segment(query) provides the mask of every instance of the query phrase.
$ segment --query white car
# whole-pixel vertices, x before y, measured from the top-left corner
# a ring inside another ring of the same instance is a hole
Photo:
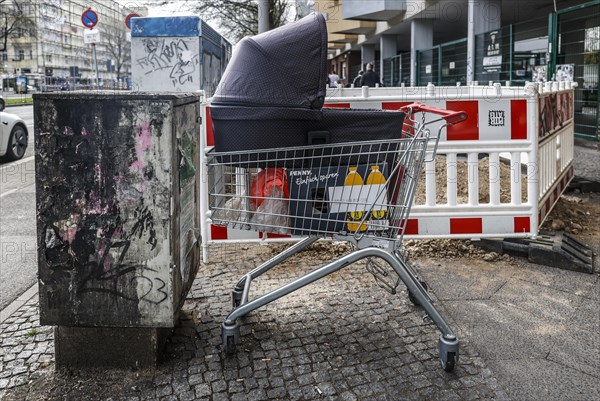
[[[4,100],[0,97],[0,157],[7,161],[12,161],[20,159],[23,157],[26,151],[28,142],[28,132],[25,122],[19,117],[13,114],[4,112],[5,104]]]

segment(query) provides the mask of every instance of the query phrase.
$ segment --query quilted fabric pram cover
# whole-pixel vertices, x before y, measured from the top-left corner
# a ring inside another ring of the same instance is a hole
[[[396,111],[337,109],[323,108],[326,92],[327,66],[327,30],[324,16],[319,13],[313,13],[301,20],[253,37],[245,37],[237,46],[212,100],[211,107],[216,151],[223,152],[294,147],[299,146],[401,138],[404,113]]]

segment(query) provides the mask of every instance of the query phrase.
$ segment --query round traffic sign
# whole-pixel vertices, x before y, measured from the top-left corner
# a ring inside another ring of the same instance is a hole
[[[96,25],[98,22],[98,17],[97,13],[90,8],[88,9],[82,13],[81,20],[83,25],[88,28],[93,29]]]
[[[125,24],[128,29],[131,29],[131,18],[138,17],[140,17],[140,15],[136,13],[131,13],[127,15],[125,19]]]

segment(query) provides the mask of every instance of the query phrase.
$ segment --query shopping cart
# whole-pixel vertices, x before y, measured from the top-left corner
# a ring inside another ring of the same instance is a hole
[[[251,312],[351,264],[366,258],[366,270],[372,274],[380,286],[394,294],[400,282],[406,284],[411,302],[422,307],[441,332],[438,345],[441,364],[445,370],[451,371],[459,358],[459,343],[457,337],[435,308],[425,286],[408,262],[401,245],[424,159],[434,159],[442,128],[466,120],[466,113],[435,109],[416,103],[402,108],[406,117],[396,139],[229,152],[208,151],[207,156],[207,178],[209,182],[209,201],[212,224],[270,233],[297,235],[306,237],[240,278],[232,291],[233,308],[222,324],[222,341],[226,352],[233,353],[240,341],[239,319]],[[347,241],[352,244],[352,252],[275,290],[251,300],[249,296],[252,281],[295,254],[305,249],[321,237]],[[425,123],[425,113],[440,114],[440,118]],[[431,135],[428,126],[433,123],[440,125],[436,136]]]

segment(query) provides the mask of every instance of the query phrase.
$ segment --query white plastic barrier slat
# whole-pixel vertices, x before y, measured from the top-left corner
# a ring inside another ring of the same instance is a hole
[[[520,152],[511,152],[511,203],[514,205],[520,205],[522,193],[521,192],[521,163]]]
[[[500,160],[498,152],[491,152],[489,155],[489,174],[490,196],[490,205],[500,205]]]
[[[458,177],[457,166],[457,153],[447,153],[446,157],[447,173],[447,200],[449,205],[453,206],[457,205],[457,181]]]
[[[436,184],[436,164],[432,162],[425,165],[425,196],[422,204],[414,204],[405,234],[407,238],[471,238],[494,237],[533,237],[573,175],[573,89],[568,85],[512,87],[491,86],[378,88],[339,89],[329,90],[326,104],[346,108],[396,110],[409,103],[420,102],[437,108],[466,111],[470,117],[465,123],[441,131],[437,157],[446,159],[446,182],[445,195]],[[207,218],[202,227],[204,243],[221,240],[234,241],[260,240],[275,241],[289,240],[289,236],[271,235],[210,225],[208,203],[205,198],[200,204]],[[205,150],[213,144],[208,102],[203,111],[203,133]],[[480,155],[487,156],[489,175],[482,178],[488,182],[488,193],[482,193],[479,174]],[[504,155],[510,159],[510,184],[500,181]],[[458,192],[459,184],[467,179],[467,203],[462,203]],[[459,176],[459,164],[465,162],[462,155],[466,155],[467,177]],[[434,136],[443,122],[437,122],[428,126]],[[501,190],[506,191],[507,186],[511,194],[507,200]],[[438,118],[427,114],[425,122]],[[522,176],[522,167],[526,162],[526,175]],[[563,120],[552,117],[558,114],[563,115]],[[438,203],[438,198],[445,198],[445,203]],[[526,196],[521,192],[524,184],[526,189]],[[479,202],[488,196],[489,202]],[[564,107],[557,111],[552,107]]]
[[[435,165],[435,159],[430,161],[426,161],[425,166],[425,173],[426,195],[426,206],[435,206],[436,202],[436,188]],[[426,159],[429,160],[433,157],[431,153],[426,153]]]
[[[479,203],[479,173],[478,175],[479,168],[478,157],[478,153],[469,153],[468,156],[468,204],[471,206],[477,206]]]

